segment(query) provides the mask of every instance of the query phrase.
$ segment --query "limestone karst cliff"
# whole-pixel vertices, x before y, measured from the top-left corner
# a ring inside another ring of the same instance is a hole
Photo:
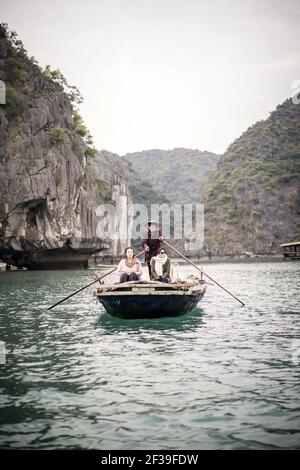
[[[211,176],[202,193],[202,200],[205,206],[205,242],[204,251],[211,251],[211,253],[228,255],[249,252],[256,254],[275,254],[281,251],[280,244],[287,241],[299,240],[300,234],[300,105],[288,99],[276,108],[266,120],[260,121],[252,126],[230,145],[227,151],[221,158],[215,171]]]
[[[29,59],[21,42],[2,25],[0,29],[0,78],[6,89],[6,103],[0,105],[0,258],[13,264],[30,268],[50,268],[86,266],[89,255],[110,247],[109,241],[101,239],[97,234],[98,219],[96,212],[98,205],[104,201],[106,196],[93,178],[86,161],[92,152],[85,137],[87,130],[79,118],[72,99],[78,91],[73,87],[69,88],[70,93],[48,73],[43,72],[34,59]],[[122,191],[127,194],[126,182],[122,181]],[[118,192],[118,187],[114,184],[113,191]],[[117,173],[112,180],[118,180]]]

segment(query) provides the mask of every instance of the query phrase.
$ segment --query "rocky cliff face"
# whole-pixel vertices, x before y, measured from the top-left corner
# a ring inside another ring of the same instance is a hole
[[[147,174],[141,174],[135,170],[135,165],[125,159],[117,154],[105,150],[97,151],[97,154],[89,163],[93,170],[99,185],[106,189],[107,197],[111,197],[109,190],[112,172],[112,168],[116,169],[123,174],[124,179],[127,181],[130,195],[133,203],[140,204],[144,204],[148,207],[152,204],[150,203],[157,204],[169,203],[168,199],[154,187],[150,182]]]
[[[133,203],[142,204],[146,207],[149,219],[155,217],[151,212],[151,205],[166,205],[170,207],[174,204],[200,203],[200,193],[199,184],[204,186],[210,174],[215,168],[219,156],[209,152],[201,152],[197,150],[179,148],[172,150],[150,150],[128,154],[122,157],[116,154],[103,150],[90,162],[101,186],[108,189],[109,173],[111,164],[120,166],[128,183]],[[172,244],[180,250],[191,251],[189,240],[179,240],[175,239]],[[164,214],[164,222],[170,221],[170,233],[174,232],[174,221],[167,210]],[[141,239],[130,241],[137,252],[141,247]],[[186,238],[190,226],[185,226],[185,234]],[[192,222],[185,219],[185,224]],[[189,231],[193,231],[192,225]]]
[[[142,176],[135,171],[134,165],[118,155],[102,149],[89,163],[95,179],[106,195],[106,199],[112,199],[116,205],[117,220],[121,223],[118,224],[118,232],[120,235],[120,241],[112,244],[113,255],[116,251],[122,252],[125,247],[124,244],[125,216],[127,212],[127,225],[128,235],[127,246],[131,245],[138,253],[141,249],[141,239],[134,240],[130,240],[130,235],[132,230],[133,220],[136,215],[134,204],[142,204],[146,207],[149,219],[151,216],[151,204],[160,204],[169,203],[165,196],[157,191],[148,180],[144,179],[145,175]]]
[[[126,247],[131,246],[131,234],[134,214],[133,209],[133,202],[128,179],[128,174],[124,165],[120,157],[116,154],[105,151],[99,151],[88,163],[89,170],[93,176],[93,179],[96,183],[99,189],[104,196],[104,202],[110,204],[113,208],[110,218],[110,222],[114,228],[115,235],[110,247],[106,253],[113,256],[113,257],[124,253]]]
[[[110,244],[97,236],[97,206],[104,201],[105,196],[94,180],[87,166],[87,146],[82,137],[82,129],[76,125],[72,103],[61,86],[45,75],[34,61],[30,60],[21,46],[9,40],[3,27],[0,31],[0,78],[6,82],[6,105],[0,105],[0,258],[17,265],[32,268],[71,267],[86,266],[88,258],[91,254],[108,248]]]
[[[287,100],[272,113],[268,119],[259,122],[250,128],[228,148],[227,152],[222,157],[215,172],[211,176],[202,196],[205,207],[205,244],[204,249],[216,254],[240,254],[246,251],[259,254],[274,254],[280,252],[280,243],[300,239],[300,105]]]

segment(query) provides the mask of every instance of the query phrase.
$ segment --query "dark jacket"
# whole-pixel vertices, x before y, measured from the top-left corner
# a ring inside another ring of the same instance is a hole
[[[145,252],[145,261],[150,262],[150,261],[153,256],[157,256],[159,252],[161,243],[158,237],[161,236],[161,232],[152,232],[148,229],[148,238],[143,239],[142,241],[142,245],[145,250],[145,245],[148,245],[150,249],[148,252]]]

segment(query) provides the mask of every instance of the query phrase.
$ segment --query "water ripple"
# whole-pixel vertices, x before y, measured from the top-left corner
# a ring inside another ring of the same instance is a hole
[[[0,447],[35,449],[71,448],[126,449],[202,449],[285,449],[300,448],[299,362],[300,358],[299,297],[300,264],[275,261],[215,263],[206,267],[207,271],[247,304],[243,308],[218,288],[211,286],[206,296],[192,312],[182,317],[124,321],[110,317],[95,300],[89,288],[51,311],[45,310],[48,306],[90,280],[92,274],[88,271],[0,273],[0,339],[6,343],[6,363],[0,365]],[[189,266],[182,266],[182,272],[191,273]]]

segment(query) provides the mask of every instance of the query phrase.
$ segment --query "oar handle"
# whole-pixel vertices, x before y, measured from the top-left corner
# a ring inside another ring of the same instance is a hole
[[[202,273],[217,285],[234,298],[239,302],[240,302],[242,306],[246,305],[239,299],[230,292],[220,284],[202,270],[195,264],[190,260],[186,257],[174,247],[169,243],[165,240],[162,241],[168,246],[175,252],[189,263],[194,267],[200,272]]]

